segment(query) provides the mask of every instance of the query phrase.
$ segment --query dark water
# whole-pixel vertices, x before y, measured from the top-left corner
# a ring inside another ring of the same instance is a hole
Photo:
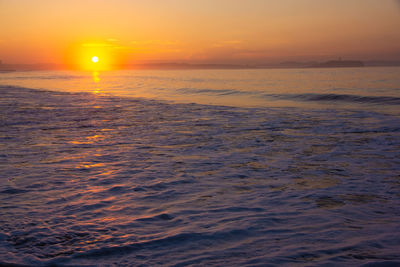
[[[327,103],[325,108],[289,107],[233,107],[218,105],[183,104],[89,93],[45,91],[2,85],[0,92],[0,262],[34,266],[41,265],[94,266],[105,265],[128,266],[341,266],[400,266],[400,132],[399,99],[394,90],[392,95],[327,94],[323,93],[269,94],[272,98],[289,98],[295,101]],[[382,112],[377,111],[380,105],[385,106]],[[348,109],[349,102],[356,106]]]

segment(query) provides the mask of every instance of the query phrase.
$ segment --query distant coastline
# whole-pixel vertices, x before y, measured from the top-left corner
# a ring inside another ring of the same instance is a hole
[[[5,66],[0,59],[0,73],[4,73],[16,71],[14,69],[10,68],[7,67],[9,66]]]
[[[320,63],[315,64],[310,66],[312,68],[336,68],[355,67],[363,67],[365,66],[364,62],[360,61],[352,60],[331,60],[333,61],[328,61]]]
[[[202,63],[187,63],[177,62],[155,63],[146,63],[130,64],[114,68],[116,69],[129,69],[138,70],[142,69],[147,70],[178,70],[209,69],[281,69],[304,68],[346,68],[353,67],[351,68],[366,67],[395,67],[400,66],[400,61],[370,60],[372,61],[346,60],[331,60],[322,62],[310,61],[305,62],[291,61],[276,63],[254,64],[231,64],[209,63],[206,64]],[[53,70],[64,70],[63,65],[49,64],[45,64],[0,64],[0,73],[16,71]]]
[[[14,72],[17,70],[9,69],[0,69],[0,73],[6,73],[10,72]]]

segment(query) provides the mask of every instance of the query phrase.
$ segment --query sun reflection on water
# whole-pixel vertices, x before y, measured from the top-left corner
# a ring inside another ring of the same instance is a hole
[[[101,79],[100,78],[100,73],[97,71],[93,71],[92,74],[93,82],[96,84],[93,92],[95,94],[99,94],[101,92],[100,88],[97,84],[99,83]]]
[[[99,72],[95,71],[92,73],[93,79],[93,81],[96,83],[100,82],[100,79]]]

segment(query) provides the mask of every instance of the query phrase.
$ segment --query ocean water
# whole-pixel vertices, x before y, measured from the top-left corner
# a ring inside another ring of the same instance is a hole
[[[75,266],[400,266],[400,68],[342,69],[139,71],[121,71],[98,73],[70,72],[17,72],[0,74],[0,264]]]

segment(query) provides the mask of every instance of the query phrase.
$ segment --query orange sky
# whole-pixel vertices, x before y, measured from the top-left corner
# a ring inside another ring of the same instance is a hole
[[[37,63],[76,64],[97,49],[107,57],[111,64],[162,61],[171,61],[201,63],[255,63],[291,60],[323,60],[337,57],[359,59],[387,59],[400,60],[400,4],[395,0],[142,0],[0,0],[0,59],[8,63]]]

